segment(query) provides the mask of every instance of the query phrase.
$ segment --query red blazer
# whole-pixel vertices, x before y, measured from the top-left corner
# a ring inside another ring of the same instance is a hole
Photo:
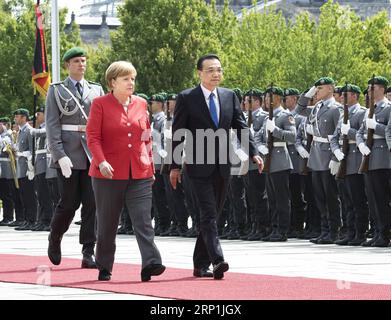
[[[105,160],[114,168],[113,179],[120,180],[127,180],[131,171],[131,178],[136,179],[143,179],[152,177],[154,173],[154,166],[152,158],[152,147],[151,132],[146,101],[140,97],[132,95],[127,114],[123,107],[113,95],[111,92],[103,96],[95,98],[92,103],[86,130],[88,146],[91,152],[93,157],[89,172],[90,176],[98,178],[106,178],[101,175],[99,168],[99,164]]]

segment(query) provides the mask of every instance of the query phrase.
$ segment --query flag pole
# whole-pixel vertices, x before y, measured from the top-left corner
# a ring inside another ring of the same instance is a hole
[[[60,60],[59,37],[59,19],[58,0],[51,0],[51,27],[52,49],[52,82],[60,82]]]

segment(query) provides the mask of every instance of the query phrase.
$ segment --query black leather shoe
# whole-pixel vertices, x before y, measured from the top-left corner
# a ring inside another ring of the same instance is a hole
[[[219,280],[223,278],[224,276],[224,272],[228,271],[229,270],[229,266],[227,262],[223,261],[219,263],[215,265],[214,264],[213,271],[213,276],[215,280]]]
[[[107,281],[111,280],[111,273],[106,270],[101,270],[99,271],[98,280],[101,281]]]
[[[10,227],[17,227],[22,225],[26,222],[24,221],[16,221],[18,220],[14,221],[8,224],[7,226]]]
[[[354,239],[350,237],[345,237],[345,238],[335,241],[334,243],[338,245],[342,245],[345,246],[349,244],[349,242],[350,242]]]
[[[150,281],[151,280],[151,276],[156,276],[160,275],[164,272],[166,268],[164,265],[160,264],[150,264],[142,269],[141,274],[141,278],[142,282]]]
[[[48,237],[49,242],[48,249],[48,256],[51,262],[55,265],[59,265],[61,261],[61,241],[62,237],[56,237],[51,235],[53,234],[49,234],[49,239]]]
[[[93,255],[91,254],[83,254],[83,260],[82,258],[81,268],[92,269],[93,269],[97,268],[95,260]]]
[[[367,239],[364,236],[360,237],[361,236],[357,237],[357,236],[347,244],[350,246],[359,246],[366,242]]]
[[[7,226],[11,223],[13,223],[13,221],[12,220],[2,219],[4,220],[0,221],[0,226]]]
[[[390,239],[380,236],[379,236],[377,240],[371,244],[371,247],[388,247],[390,243]]]
[[[213,273],[207,268],[194,268],[193,272],[193,276],[196,277],[213,277]]]
[[[283,242],[287,241],[288,238],[287,237],[285,234],[275,234],[271,236],[269,240],[271,242]]]

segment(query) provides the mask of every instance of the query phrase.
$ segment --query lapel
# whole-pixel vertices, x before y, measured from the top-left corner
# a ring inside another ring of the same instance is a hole
[[[229,97],[228,95],[223,93],[219,88],[217,88],[217,92],[219,101],[220,108],[219,121],[219,127],[221,127],[224,122],[224,116],[228,113],[223,110],[230,105],[229,102]]]
[[[216,128],[216,126],[214,122],[211,117],[209,109],[204,95],[200,85],[199,85],[196,90],[197,90],[197,95],[199,102],[198,100],[197,105],[199,105],[201,110],[200,110],[203,115],[204,113],[205,118],[208,119],[208,120],[210,124],[213,128]],[[219,98],[219,103],[220,101],[220,96]],[[221,104],[220,106],[220,111],[221,109]]]
[[[83,79],[83,94],[82,101],[80,102],[84,102],[87,99],[91,92],[92,91],[91,88],[90,84],[88,83],[89,82]]]
[[[384,100],[382,101],[377,104],[376,103],[376,107],[374,111],[375,114],[379,114],[383,109],[385,105]]]

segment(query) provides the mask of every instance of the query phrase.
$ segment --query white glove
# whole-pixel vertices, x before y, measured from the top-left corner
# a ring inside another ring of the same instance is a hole
[[[171,140],[172,138],[172,130],[171,128],[169,129],[165,129],[164,132],[164,138]]]
[[[309,152],[303,147],[302,147],[297,150],[299,154],[302,157],[300,158],[307,159],[309,158]]]
[[[338,172],[340,164],[339,162],[332,160],[331,160],[329,164],[330,173],[333,175],[336,175]]]
[[[71,167],[72,169],[73,165],[70,158],[66,156],[58,160],[59,165],[61,169],[62,173],[65,178],[69,178],[71,176],[72,172]]]
[[[348,120],[347,124],[342,123],[341,128],[341,133],[344,135],[348,135],[348,133],[351,127],[350,126],[350,121]]]
[[[334,152],[334,154],[338,160],[339,161],[343,160],[345,156],[343,152],[339,149],[336,149]]]
[[[366,144],[362,142],[362,144],[361,142],[358,146],[359,150],[362,154],[362,155],[366,156],[370,154],[371,152],[371,151]]]
[[[35,175],[34,174],[34,170],[27,170],[27,174],[28,180],[31,180],[29,181],[33,180]]]
[[[266,126],[267,131],[272,132],[273,132],[276,127],[274,119],[273,120],[267,119]]]
[[[158,152],[158,153],[163,159],[166,158],[168,154],[166,150],[162,149],[161,148]]]
[[[241,162],[247,161],[249,158],[249,156],[241,149],[239,148],[235,150],[235,154],[237,155]]]
[[[375,116],[374,114],[372,119],[368,118],[366,120],[366,127],[370,129],[376,129],[377,122],[376,121]]]
[[[0,168],[0,177],[1,175],[1,171],[2,173],[1,169],[1,165]]]
[[[305,97],[309,98],[311,99],[315,94],[317,90],[318,89],[314,86],[312,87],[311,87],[307,93],[306,92]]]
[[[314,126],[310,124],[306,124],[306,132],[311,135],[314,135],[313,127]]]
[[[264,145],[260,145],[259,147],[258,145],[258,150],[261,154],[266,155],[269,153],[268,147],[267,147]]]

